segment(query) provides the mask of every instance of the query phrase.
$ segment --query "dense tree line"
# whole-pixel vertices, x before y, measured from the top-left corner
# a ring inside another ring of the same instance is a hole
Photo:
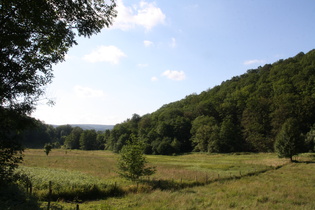
[[[32,127],[21,132],[19,138],[24,147],[31,148],[43,148],[47,144],[51,144],[54,148],[58,148],[63,147],[67,149],[72,149],[95,150],[104,149],[105,145],[105,135],[108,131],[103,132],[99,131],[98,132],[92,129],[88,130],[84,130],[79,127],[73,127],[70,125],[63,125],[55,127],[51,125],[48,125],[38,120],[32,119],[33,125]]]
[[[249,70],[244,74],[226,81],[221,84],[199,94],[192,94],[179,101],[164,105],[155,112],[142,116],[135,114],[124,122],[116,125],[105,138],[105,148],[117,152],[126,144],[131,135],[137,136],[145,145],[145,153],[150,154],[158,154],[169,155],[175,153],[182,153],[194,151],[207,152],[237,152],[241,151],[262,152],[274,151],[274,145],[277,136],[288,119],[292,119],[295,123],[295,128],[304,139],[300,146],[301,151],[314,150],[314,127],[310,130],[315,121],[315,49],[306,54],[300,53],[294,57],[284,60],[280,60],[272,64],[267,64],[262,67]]]

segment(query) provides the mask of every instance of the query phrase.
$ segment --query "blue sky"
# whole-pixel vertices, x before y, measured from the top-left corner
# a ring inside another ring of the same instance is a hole
[[[199,93],[220,84],[231,77],[243,74],[249,69],[253,69],[268,63],[294,56],[300,52],[307,52],[315,48],[315,0],[171,0],[144,0],[117,0],[118,16],[115,20],[113,26],[90,38],[77,38],[78,45],[70,49],[66,57],[66,61],[53,67],[55,77],[52,84],[48,85],[46,89],[46,97],[54,100],[56,104],[51,107],[40,101],[32,116],[49,124],[105,124],[110,125],[120,123],[131,117],[135,113],[142,115],[154,112],[163,105],[179,100],[190,94]]]

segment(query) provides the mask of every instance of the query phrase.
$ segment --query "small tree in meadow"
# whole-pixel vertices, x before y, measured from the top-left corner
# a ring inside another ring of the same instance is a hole
[[[155,167],[150,167],[146,166],[147,161],[143,153],[144,149],[143,145],[139,142],[133,138],[133,140],[128,142],[126,145],[124,145],[120,152],[120,156],[118,160],[118,165],[119,172],[118,170],[119,175],[129,180],[136,181],[140,179],[140,177],[144,176],[148,176],[154,174],[156,170]]]
[[[293,156],[298,154],[303,146],[303,142],[300,135],[300,132],[297,121],[295,119],[289,118],[283,125],[280,131],[276,137],[275,146],[275,150],[280,158],[290,158],[291,163],[293,161],[292,158]]]
[[[44,152],[46,153],[47,157],[48,155],[52,149],[53,148],[52,144],[48,143],[47,142],[44,146]]]

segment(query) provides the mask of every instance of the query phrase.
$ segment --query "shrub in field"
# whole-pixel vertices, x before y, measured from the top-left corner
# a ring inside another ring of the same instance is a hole
[[[147,167],[146,164],[147,163],[146,159],[143,154],[144,148],[139,142],[133,141],[124,146],[120,152],[120,157],[118,160],[118,167],[119,171],[118,173],[123,177],[130,180],[135,181],[139,179],[140,177],[144,176],[148,176],[154,174],[156,170],[155,169],[154,167]]]
[[[47,156],[48,156],[48,155],[52,149],[53,146],[49,143],[48,143],[44,145],[44,150]]]

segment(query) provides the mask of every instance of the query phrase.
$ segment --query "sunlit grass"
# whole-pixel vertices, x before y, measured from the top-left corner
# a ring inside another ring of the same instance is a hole
[[[274,153],[264,153],[262,154],[244,154],[240,155],[234,154],[215,154],[211,155],[207,154],[190,154],[179,156],[148,156],[148,161],[157,166],[157,173],[154,177],[162,179],[166,177],[170,179],[198,180],[207,178],[211,179],[221,177],[238,176],[261,171],[286,164],[289,160],[279,159]]]
[[[176,156],[160,156],[152,155],[146,156],[149,164],[157,167],[157,173],[151,177],[154,179],[164,179],[182,181],[192,181],[243,175],[246,174],[265,170],[285,164],[289,160],[279,159],[274,153],[264,153],[262,154],[243,154],[239,155],[235,154],[216,154],[212,155],[206,154],[191,154]],[[119,178],[117,173],[116,162],[118,155],[109,151],[92,151],[70,150],[53,150],[47,157],[43,150],[37,150],[31,149],[25,151],[23,166],[55,168],[77,171],[104,179],[110,180],[114,182],[125,182]]]
[[[80,203],[80,209],[226,209],[230,208],[243,209],[315,209],[314,199],[315,193],[315,177],[314,154],[303,154],[297,157],[298,163],[290,163],[285,159],[279,159],[276,154],[271,153],[253,154],[187,154],[179,156],[146,156],[149,164],[157,167],[157,172],[149,179],[145,177],[146,182],[134,183],[124,180],[116,174],[116,164],[117,154],[107,151],[53,150],[47,157],[43,150],[26,150],[24,160],[21,169],[30,171],[34,174],[48,174],[40,178],[33,175],[35,186],[40,186],[41,181],[47,185],[48,181],[52,181],[56,187],[55,192],[61,191],[71,192],[71,186],[76,186],[83,192],[82,196],[95,193],[94,199],[83,199],[84,203]],[[114,198],[105,193],[110,192],[109,186],[113,186],[115,182],[124,197]],[[75,203],[54,203],[66,209],[74,209]],[[42,198],[48,191],[39,187],[37,193],[41,192]],[[107,200],[92,201],[88,202],[87,200],[103,199]],[[98,190],[104,190],[102,195]]]
[[[116,167],[116,160],[117,154],[107,151],[91,151],[71,150],[53,149],[47,157],[43,150],[37,149],[27,149],[24,153],[24,160],[22,164],[23,166],[36,167],[65,169],[70,170],[77,171],[101,178],[112,178],[117,176],[117,173],[115,173]]]
[[[165,191],[157,190],[149,194],[140,193],[138,194],[131,194],[121,199],[111,198],[105,201],[93,202],[82,204],[82,209],[166,209],[170,210],[175,209],[266,209],[315,209],[315,202],[314,198],[315,194],[315,170],[314,163],[304,164],[306,163],[293,163],[285,166],[277,170],[273,170],[254,176],[244,177],[240,179],[216,182],[203,186],[188,188],[176,191]]]

